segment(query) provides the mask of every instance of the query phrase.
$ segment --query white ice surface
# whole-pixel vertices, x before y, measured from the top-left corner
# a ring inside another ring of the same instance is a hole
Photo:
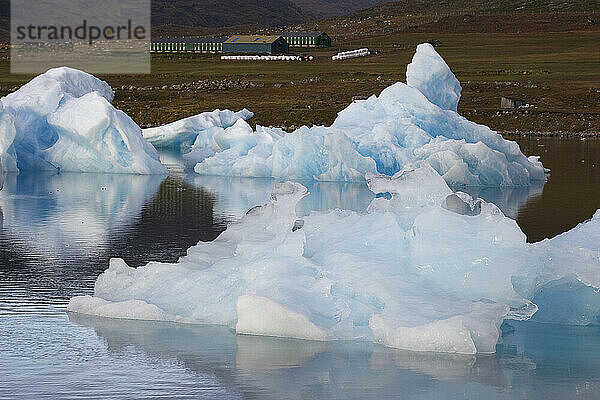
[[[424,165],[415,170],[403,171],[392,177],[371,174],[366,179],[373,193],[388,193],[392,196],[374,198],[366,213],[338,210],[312,213],[303,217],[296,216],[296,205],[308,192],[303,185],[289,182],[275,184],[269,204],[253,208],[239,222],[231,224],[214,242],[199,243],[175,264],[152,262],[134,270],[118,259],[97,279],[93,297],[71,299],[69,311],[130,319],[132,299],[147,305],[135,318],[162,319],[161,312],[170,320],[227,325],[241,333],[323,340],[354,339],[370,341],[408,350],[459,353],[493,353],[499,336],[499,326],[505,318],[528,319],[540,308],[552,305],[562,294],[551,290],[542,303],[535,305],[531,300],[564,279],[600,288],[600,260],[595,253],[579,253],[578,231],[584,229],[594,235],[600,230],[597,218],[558,239],[529,245],[515,221],[505,217],[495,205],[452,191],[432,167]],[[570,318],[570,313],[581,314],[581,309],[549,310],[546,322],[565,321],[576,323],[597,319],[600,307],[600,294],[586,296],[588,319]]]
[[[149,174],[167,174],[166,168],[160,163],[156,149],[143,139],[141,129],[131,118],[111,105],[114,93],[107,83],[79,70],[63,67],[50,70],[35,78],[15,92],[1,99],[3,106],[0,117],[0,157],[4,171],[31,170]],[[11,141],[11,122],[15,129]]]
[[[441,56],[437,53],[432,45],[428,43],[424,43],[417,46],[416,52],[410,64],[408,64],[406,75],[407,85],[417,89],[426,96],[429,101],[443,109],[456,112],[462,89],[459,82]]]
[[[185,152],[189,152],[196,141],[203,143],[203,147],[210,147],[214,145],[212,139],[214,128],[227,128],[231,126],[239,119],[247,120],[253,116],[253,113],[245,109],[235,112],[228,110],[217,110],[210,112],[206,112],[171,123],[160,127],[148,128],[143,130],[143,135],[146,140],[158,148],[171,148]]]
[[[489,186],[527,186],[546,179],[543,166],[536,157],[525,158],[516,142],[507,140],[487,127],[467,120],[455,111],[461,92],[460,85],[444,61],[429,44],[419,45],[411,64],[407,68],[407,84],[399,82],[385,89],[377,96],[354,102],[340,112],[331,126],[302,127],[289,134],[273,134],[273,129],[258,127],[255,132],[243,121],[238,121],[235,126],[204,135],[208,140],[195,143],[193,152],[186,156],[196,172],[203,175],[270,177],[285,179],[313,179],[321,181],[361,181],[366,173],[376,172],[390,176],[404,169],[412,169],[428,163],[451,185]],[[210,139],[212,135],[221,137],[227,146],[214,145]]]
[[[245,121],[239,120],[235,125],[215,134],[219,147],[215,153],[199,161],[194,168],[195,172],[205,175],[241,176],[260,177],[273,177],[289,179],[313,179],[327,181],[364,181],[364,172],[376,172],[375,161],[359,154],[349,139],[343,132],[324,127],[300,128],[292,134],[286,134],[282,131],[258,126],[255,133]],[[199,152],[200,147],[196,147],[194,152]]]

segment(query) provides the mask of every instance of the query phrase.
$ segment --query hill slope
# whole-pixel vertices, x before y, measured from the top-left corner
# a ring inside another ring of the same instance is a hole
[[[218,0],[152,0],[152,26],[169,25],[213,27],[222,27],[240,25],[261,25],[271,26],[295,24],[305,21],[309,18],[305,12],[289,0],[228,0],[224,1]]]
[[[388,0],[268,0],[264,1],[252,0],[226,0],[222,1],[214,0],[153,0],[152,5],[152,22],[154,26],[169,25],[204,27],[222,27],[255,25],[272,26],[292,25],[333,16],[344,15],[390,1]]]
[[[389,2],[389,0],[292,0],[294,3],[310,16],[315,19],[320,19],[333,16],[338,16],[365,9],[383,3]]]
[[[326,30],[333,38],[336,43],[360,40],[369,37],[389,36],[400,33],[489,33],[553,32],[562,31],[595,30],[600,20],[597,15],[600,11],[600,0],[482,0],[475,2],[471,0],[404,0],[377,5],[370,8],[345,15],[332,17],[315,22],[306,23],[299,29],[312,30]]]
[[[580,12],[598,10],[600,6],[600,0],[485,0],[406,0],[402,1],[387,2],[355,14],[371,15],[380,13],[389,14],[454,14],[465,13],[488,14],[510,14],[533,13],[566,12]]]

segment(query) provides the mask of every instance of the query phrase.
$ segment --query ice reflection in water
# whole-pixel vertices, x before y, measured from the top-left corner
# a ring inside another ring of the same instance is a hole
[[[559,399],[572,397],[593,399],[600,389],[600,383],[597,372],[600,368],[600,336],[597,328],[572,328],[516,323],[508,327],[495,356],[476,357],[399,351],[367,343],[339,342],[317,342],[249,336],[237,336],[227,328],[212,326],[179,326],[167,323],[113,320],[70,314],[69,319],[79,326],[90,327],[104,340],[110,353],[119,354],[132,348],[162,362],[181,363],[188,370],[200,376],[214,374],[222,386],[229,392],[241,393],[248,398],[298,399],[305,398],[422,398],[427,399],[468,398],[504,399],[515,398],[540,399]],[[565,340],[568,336],[581,339]],[[535,338],[543,338],[539,343]]]
[[[53,174],[43,173],[25,173],[8,175],[4,189],[0,198],[0,206],[4,215],[4,235],[11,237],[22,252],[31,256],[59,259],[70,259],[95,253],[105,246],[112,237],[127,234],[129,226],[139,220],[142,207],[156,195],[164,176],[119,175],[67,173]]]
[[[212,206],[215,199],[209,193],[185,186],[176,174],[168,178],[157,176],[90,174],[39,174],[24,173],[7,175],[6,184],[0,195],[1,228],[0,233],[0,315],[5,312],[20,313],[34,312],[55,313],[66,306],[69,298],[77,294],[92,293],[95,278],[106,268],[110,257],[122,257],[137,266],[152,260],[175,261],[191,246],[201,240],[212,240],[226,227],[226,221],[213,218]]]
[[[269,200],[273,187],[278,180],[267,178],[246,178],[211,176],[202,176],[192,173],[187,173],[184,178],[185,182],[195,187],[200,188],[214,195],[216,199],[215,210],[217,214],[236,219],[241,218],[251,208],[260,205],[266,204]],[[313,211],[324,211],[338,208],[360,212],[364,212],[369,204],[375,196],[364,183],[320,182],[307,182],[301,181],[309,190],[310,194],[301,200],[297,209],[298,215],[305,215]]]
[[[215,210],[218,214],[228,217],[240,218],[252,207],[267,203],[274,185],[278,180],[266,178],[246,178],[211,176],[203,176],[193,173],[186,173],[184,181],[192,186],[202,189],[214,195],[216,199]],[[309,189],[310,195],[301,200],[297,209],[298,215],[306,215],[312,211],[324,211],[338,208],[360,212],[365,212],[368,206],[375,196],[364,183],[321,182],[301,181],[301,183]],[[520,208],[530,200],[540,196],[544,186],[543,182],[538,182],[534,185],[527,187],[511,187],[507,188],[489,187],[453,187],[452,190],[465,192],[476,198],[481,198],[496,205],[508,216],[513,219],[517,217]]]
[[[466,192],[474,198],[480,198],[490,203],[496,204],[506,216],[513,219],[517,219],[521,207],[530,201],[541,196],[544,186],[544,182],[536,181],[533,185],[526,187],[510,187],[506,188],[494,187],[453,187],[453,191],[459,191]]]

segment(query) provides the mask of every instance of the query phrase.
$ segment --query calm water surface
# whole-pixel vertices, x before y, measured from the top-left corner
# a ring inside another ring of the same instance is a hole
[[[506,324],[496,355],[483,357],[438,355],[404,352],[364,343],[325,343],[269,338],[236,336],[228,328],[100,319],[64,313],[69,297],[92,293],[94,280],[107,266],[109,257],[121,257],[135,267],[151,260],[174,261],[199,240],[211,240],[253,206],[267,202],[274,181],[267,179],[233,179],[199,176],[184,173],[176,156],[162,155],[172,172],[170,178],[80,174],[8,176],[5,189],[0,192],[0,399],[27,398],[227,398],[320,399],[324,398],[489,399],[600,399],[600,327],[562,327],[523,322]],[[524,153],[541,155],[544,165],[552,170],[547,184],[517,189],[466,189],[473,194],[497,203],[507,215],[517,220],[531,242],[554,236],[590,218],[600,204],[600,140],[518,139]],[[311,195],[298,206],[298,213],[335,208],[364,210],[373,197],[363,184],[310,184]]]

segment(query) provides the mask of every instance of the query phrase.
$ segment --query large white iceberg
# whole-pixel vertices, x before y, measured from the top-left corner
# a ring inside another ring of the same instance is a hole
[[[64,67],[51,70],[35,78],[15,92],[1,99],[0,118],[0,160],[5,171],[31,170],[149,174],[167,174],[166,168],[160,163],[156,149],[144,140],[141,129],[129,116],[113,107],[112,102],[114,93],[107,83],[79,70]]]
[[[546,181],[544,168],[536,157],[525,158],[516,142],[503,139],[501,135],[482,125],[469,121],[456,112],[461,90],[460,84],[439,54],[428,44],[421,44],[407,70],[407,84],[399,82],[385,89],[377,96],[354,102],[341,112],[331,126],[302,127],[288,134],[280,130],[258,127],[255,132],[244,120],[239,120],[232,126],[198,136],[192,152],[186,156],[196,172],[203,175],[270,177],[286,179],[314,179],[322,181],[362,181],[366,173],[376,172],[390,176],[402,170],[409,170],[424,164],[431,165],[450,185],[489,186],[527,186],[537,181]],[[212,140],[217,135],[226,146]]]
[[[206,112],[190,117],[179,120],[164,126],[144,129],[142,134],[146,140],[158,148],[172,148],[186,153],[190,151],[195,142],[202,143],[202,147],[206,147],[214,145],[212,139],[214,132],[219,130],[214,128],[227,128],[235,124],[238,119],[246,120],[252,117],[253,113],[245,109],[235,112],[228,110],[220,110],[218,109],[211,112]]]
[[[199,243],[175,264],[152,262],[135,270],[119,259],[111,260],[110,267],[96,280],[94,296],[73,297],[67,307],[70,311],[114,318],[150,319],[227,325],[242,334],[274,336],[319,340],[365,340],[407,350],[459,353],[493,353],[499,337],[499,326],[505,318],[528,319],[540,308],[550,307],[563,294],[550,290],[541,303],[534,304],[531,300],[560,281],[600,288],[599,241],[579,241],[580,234],[596,237],[600,231],[600,217],[556,239],[530,245],[515,222],[505,216],[495,205],[452,191],[432,167],[424,165],[415,170],[401,172],[392,178],[379,175],[367,175],[368,186],[373,192],[391,194],[373,199],[366,213],[339,210],[315,212],[298,219],[295,206],[308,192],[303,185],[289,182],[276,184],[269,204],[251,209],[239,222],[232,224],[213,242]],[[549,321],[598,321],[600,293],[587,297],[587,306],[554,312]]]

